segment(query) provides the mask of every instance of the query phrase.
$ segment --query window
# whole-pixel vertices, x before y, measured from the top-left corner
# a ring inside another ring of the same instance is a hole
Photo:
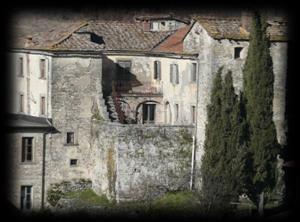
[[[40,77],[41,79],[45,79],[46,77],[46,63],[45,59],[40,59]]]
[[[71,159],[70,162],[70,166],[76,166],[77,164],[77,159]]]
[[[74,144],[74,132],[67,132],[67,139],[66,143],[69,144]]]
[[[23,114],[24,110],[24,95],[22,94],[20,94],[19,99],[19,112],[22,112]]]
[[[154,61],[154,79],[160,80],[161,78],[161,65],[160,61]]]
[[[174,84],[179,84],[179,80],[178,65],[176,64],[171,64],[170,67],[170,82]]]
[[[196,119],[196,115],[195,106],[191,106],[191,117],[192,123],[195,123]]]
[[[179,105],[177,104],[175,104],[175,121],[178,121],[179,111]]]
[[[234,50],[234,59],[240,58],[240,54],[243,48],[241,47],[235,47]]]
[[[40,113],[41,115],[45,115],[46,101],[44,96],[42,96],[40,100]]]
[[[143,104],[143,123],[154,123],[155,117],[155,109],[156,105],[154,104]]]
[[[22,140],[22,156],[21,158],[22,162],[32,162],[33,152],[33,137],[23,137]]]
[[[22,210],[30,210],[32,207],[32,186],[21,186],[21,202],[20,200],[21,206],[20,205],[21,209]]]
[[[24,75],[23,57],[19,57],[18,62],[18,76],[23,77]]]
[[[191,82],[195,83],[197,79],[197,64],[196,63],[192,63],[191,72]]]

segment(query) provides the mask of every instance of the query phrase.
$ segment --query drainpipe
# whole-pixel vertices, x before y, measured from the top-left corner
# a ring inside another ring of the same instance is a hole
[[[192,155],[191,160],[191,171],[190,186],[190,190],[192,190],[194,189],[194,185],[195,163],[196,150],[197,140],[197,132],[198,114],[198,109],[199,91],[199,84],[200,80],[199,73],[199,60],[197,60],[197,89],[196,94],[197,92],[196,101],[196,114],[195,127],[193,139]]]
[[[43,133],[43,145],[42,162],[42,182],[41,199],[41,206],[42,210],[44,209],[45,205],[45,174],[46,164],[45,166],[46,160],[46,135],[50,133],[51,133],[52,129],[47,132]],[[47,117],[46,120],[47,122],[52,128],[53,126],[48,119]]]

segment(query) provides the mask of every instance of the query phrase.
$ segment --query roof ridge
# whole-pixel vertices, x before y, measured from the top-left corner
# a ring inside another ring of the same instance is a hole
[[[49,48],[53,48],[67,39],[75,32],[84,26],[88,24],[89,24],[90,21],[83,21],[85,22],[81,22],[80,24],[70,31],[64,36],[57,41],[51,44]]]

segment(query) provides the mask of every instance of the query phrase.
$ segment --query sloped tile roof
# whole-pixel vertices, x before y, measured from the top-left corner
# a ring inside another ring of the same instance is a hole
[[[198,21],[208,33],[212,37],[216,39],[226,39],[245,40],[249,40],[249,31],[242,27],[241,19],[235,18],[236,19],[214,18],[210,18],[196,17],[196,21]],[[287,40],[287,26],[286,22],[280,22],[268,21],[269,26],[267,29],[267,31],[270,36],[270,41],[283,41]]]
[[[173,34],[171,35],[164,41],[152,50],[155,52],[159,52],[176,53],[183,53],[183,41],[185,37],[191,29],[192,25],[190,25],[179,29]]]
[[[108,21],[90,21],[89,24],[79,29],[68,38],[55,46],[55,49],[79,49],[83,50],[88,49],[93,49],[94,45],[98,50],[100,46],[92,42],[88,43],[87,33],[94,33],[99,36],[103,38],[105,44],[100,48],[107,50],[134,50],[149,51],[175,31],[160,32],[156,32],[144,31],[141,26],[135,23],[126,22]]]
[[[14,48],[23,48],[40,49],[44,49],[51,48],[52,45],[59,41],[60,41],[80,27],[87,22],[83,20],[60,20],[55,18],[41,17],[41,16],[36,18],[31,16],[27,17],[26,16],[23,18],[16,18],[12,23],[11,27],[12,37],[9,43],[9,47]]]

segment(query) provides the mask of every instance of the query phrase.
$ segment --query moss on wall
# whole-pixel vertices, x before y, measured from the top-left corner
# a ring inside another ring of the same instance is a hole
[[[109,148],[107,151],[107,163],[106,161],[107,168],[107,172],[108,184],[109,194],[113,197],[115,197],[115,192],[116,174],[115,159],[115,155],[114,148]]]

